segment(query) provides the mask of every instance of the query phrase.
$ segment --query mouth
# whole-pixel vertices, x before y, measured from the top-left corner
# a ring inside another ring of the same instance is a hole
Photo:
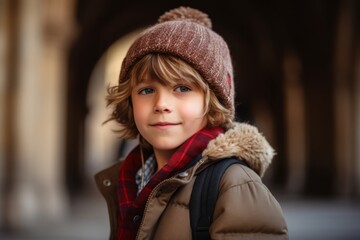
[[[179,125],[181,123],[176,123],[162,122],[158,122],[156,123],[150,124],[150,126],[160,129],[164,130],[172,127],[175,126]]]

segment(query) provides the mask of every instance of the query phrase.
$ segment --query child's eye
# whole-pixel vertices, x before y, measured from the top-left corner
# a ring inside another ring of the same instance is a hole
[[[139,92],[139,94],[144,95],[150,94],[154,92],[154,90],[150,88],[143,88],[145,89],[141,89]]]
[[[186,86],[185,86],[179,86],[175,88],[175,91],[178,92],[187,92],[192,90],[188,87]]]

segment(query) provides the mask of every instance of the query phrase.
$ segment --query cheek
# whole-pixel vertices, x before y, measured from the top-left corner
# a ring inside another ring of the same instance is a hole
[[[204,114],[205,110],[204,103],[202,99],[199,99],[195,101],[186,102],[186,103],[181,105],[182,107],[183,116],[190,118],[201,118]]]
[[[135,106],[133,111],[134,119],[135,122],[137,126],[138,124],[138,126],[145,122],[146,118],[146,115],[145,110],[138,106],[136,109]]]
[[[132,98],[133,117],[134,117],[135,124],[138,126],[138,124],[142,122],[144,118],[145,113],[144,109],[140,103],[136,99]]]

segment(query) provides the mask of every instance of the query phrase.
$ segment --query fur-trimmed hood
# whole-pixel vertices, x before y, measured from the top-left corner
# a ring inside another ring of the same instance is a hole
[[[203,158],[208,159],[211,161],[229,157],[236,157],[243,160],[258,174],[262,177],[264,174],[272,159],[275,154],[274,150],[267,141],[264,136],[260,133],[256,127],[245,123],[232,123],[226,131],[226,132],[217,136],[214,140],[210,141],[207,147],[202,154]]]

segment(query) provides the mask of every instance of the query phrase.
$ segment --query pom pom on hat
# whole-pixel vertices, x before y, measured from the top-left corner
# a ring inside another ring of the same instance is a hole
[[[208,15],[198,10],[190,8],[191,7],[181,7],[177,8],[167,12],[161,16],[160,17],[158,21],[159,23],[167,21],[178,20],[186,20],[190,21],[195,22],[204,26],[211,29],[212,27],[212,23]]]
[[[230,52],[226,43],[223,38],[211,29],[212,25],[211,21],[208,15],[198,10],[187,7],[180,7],[164,13],[158,20],[158,23],[143,31],[131,46],[123,60],[119,78],[119,82],[125,81],[128,77],[128,75],[134,65],[143,57],[148,54],[168,54],[179,58],[186,62],[196,70],[202,76],[223,106],[231,110],[232,116],[235,116],[234,97],[233,69]]]

